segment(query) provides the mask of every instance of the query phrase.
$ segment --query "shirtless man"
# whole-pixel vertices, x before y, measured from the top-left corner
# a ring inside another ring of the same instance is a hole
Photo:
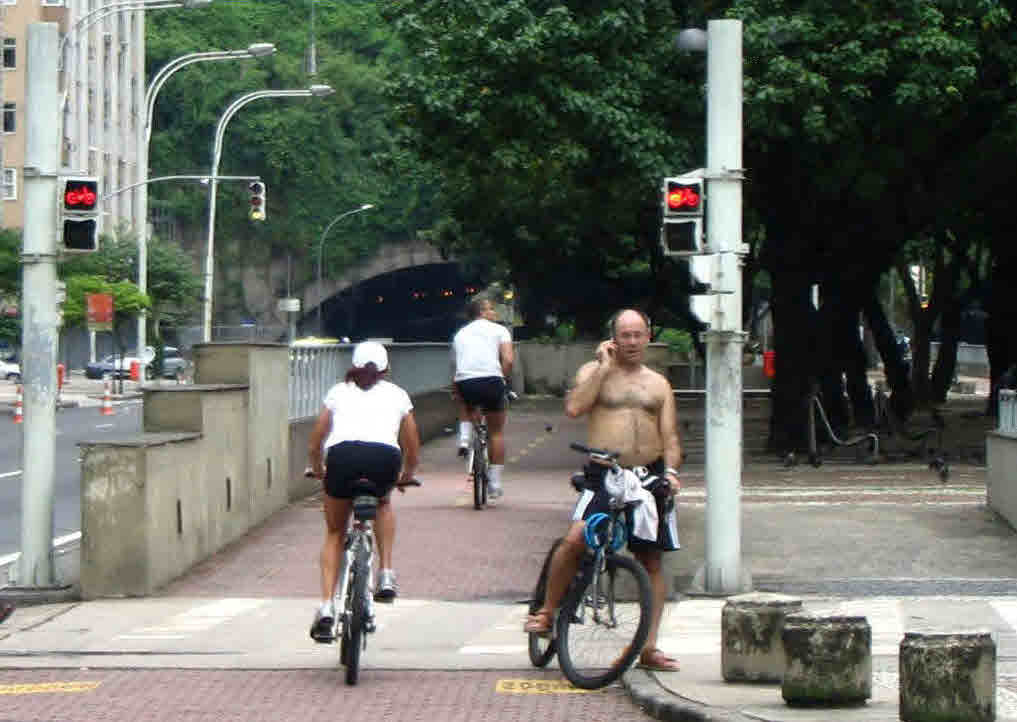
[[[584,364],[579,370],[565,404],[566,415],[573,418],[589,413],[587,446],[621,452],[619,463],[625,467],[644,466],[669,480],[671,498],[681,489],[677,471],[681,458],[675,400],[670,384],[663,376],[643,365],[645,351],[650,340],[649,320],[639,311],[628,309],[619,312],[611,320],[612,339],[600,343],[596,350],[596,360]],[[638,658],[640,666],[654,670],[677,671],[679,663],[656,648],[660,622],[669,587],[662,573],[661,552],[679,549],[674,505],[658,498],[659,529],[657,542],[652,543],[630,537],[629,548],[648,572],[653,592],[651,621],[648,639]],[[586,519],[594,513],[606,510],[607,498],[604,492],[585,491],[578,502],[567,534],[552,558],[545,600],[541,608],[528,618],[524,630],[529,633],[550,632],[553,615],[577,570],[585,548],[583,533]],[[597,474],[600,479],[607,468],[591,464],[586,468],[587,477]]]

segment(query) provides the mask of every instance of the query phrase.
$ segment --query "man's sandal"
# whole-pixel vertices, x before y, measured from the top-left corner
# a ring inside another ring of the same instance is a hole
[[[680,666],[677,660],[665,654],[658,648],[652,648],[648,649],[644,649],[640,655],[637,667],[648,671],[667,672],[675,672],[680,671]]]
[[[550,634],[552,626],[552,616],[549,612],[538,610],[536,613],[528,615],[527,620],[524,625],[524,632],[530,634],[536,634],[542,636],[546,636]]]

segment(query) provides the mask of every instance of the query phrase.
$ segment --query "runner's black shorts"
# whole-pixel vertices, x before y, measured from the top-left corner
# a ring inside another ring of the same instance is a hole
[[[655,549],[662,551],[675,551],[681,548],[678,535],[676,508],[672,497],[655,497],[658,515],[658,526],[656,543],[636,538],[632,534],[628,534],[628,548],[633,551]],[[585,521],[595,513],[610,513],[610,498],[603,486],[603,479],[609,467],[591,462],[584,467],[588,489],[582,492],[573,514],[572,521]],[[666,466],[662,458],[645,466],[653,474],[659,476],[664,475]],[[633,527],[631,509],[626,514],[626,526],[630,531]]]
[[[330,497],[344,499],[352,498],[353,486],[358,479],[367,478],[374,484],[378,497],[385,497],[394,486],[400,472],[402,460],[400,448],[383,443],[354,441],[345,441],[328,448],[326,460],[325,491]]]
[[[467,379],[455,382],[455,385],[466,404],[472,408],[479,408],[485,412],[497,412],[505,410],[506,403],[505,396],[505,382],[503,378],[498,376]]]

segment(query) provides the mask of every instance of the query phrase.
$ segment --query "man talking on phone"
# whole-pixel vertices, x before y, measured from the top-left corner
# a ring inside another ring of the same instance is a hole
[[[619,464],[624,467],[643,466],[668,481],[664,496],[657,498],[659,526],[655,543],[629,536],[629,547],[633,555],[647,569],[653,593],[650,631],[639,657],[639,666],[656,671],[678,671],[679,662],[657,648],[657,638],[668,587],[662,569],[662,552],[679,549],[674,499],[680,488],[677,468],[680,464],[681,455],[675,399],[669,382],[660,374],[644,365],[645,352],[650,340],[650,322],[644,313],[633,309],[624,309],[613,316],[608,325],[613,338],[599,343],[594,359],[580,368],[565,403],[566,414],[573,418],[589,414],[586,446],[620,452]],[[585,491],[577,503],[568,532],[552,558],[545,599],[541,608],[527,619],[524,629],[528,634],[550,632],[554,611],[559,605],[585,551],[584,532],[585,520],[593,514],[607,510],[608,494],[602,489],[596,492]],[[608,467],[588,468],[587,475],[605,473]]]

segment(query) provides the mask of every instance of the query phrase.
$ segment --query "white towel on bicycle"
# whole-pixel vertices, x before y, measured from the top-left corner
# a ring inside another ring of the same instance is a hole
[[[643,502],[635,505],[632,511],[632,528],[629,532],[635,537],[645,541],[656,542],[658,533],[658,511],[656,501],[652,493],[643,487],[642,481],[632,470],[621,468],[617,471],[608,470],[604,478],[604,488],[613,499],[628,503],[636,501]]]

